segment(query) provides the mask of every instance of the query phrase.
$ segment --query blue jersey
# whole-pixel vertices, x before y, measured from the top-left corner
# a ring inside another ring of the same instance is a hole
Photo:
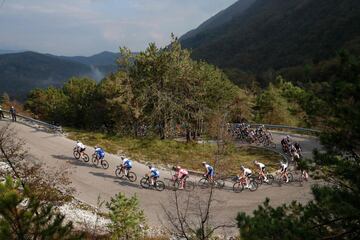
[[[105,156],[105,151],[101,148],[97,148],[96,147],[95,152],[99,158],[104,158]]]
[[[155,168],[154,167],[150,169],[151,175],[153,177],[159,177],[160,176],[159,171]]]
[[[128,168],[131,168],[132,166],[132,161],[129,159],[124,159],[123,161],[123,165]]]

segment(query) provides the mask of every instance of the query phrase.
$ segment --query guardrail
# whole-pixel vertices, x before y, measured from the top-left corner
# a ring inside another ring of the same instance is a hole
[[[303,132],[319,133],[321,132],[320,130],[305,128],[297,127],[293,127],[284,125],[280,125],[264,124],[257,124],[249,123],[250,126],[254,128],[264,125],[266,129],[284,129],[296,131]],[[234,125],[237,124],[241,124],[239,123],[230,123]]]
[[[40,125],[49,129],[56,132],[62,132],[62,127],[60,126],[58,126],[44,122],[30,117],[24,116],[20,114],[16,114],[16,117],[26,121],[34,124],[34,123]],[[11,118],[11,113],[9,111],[3,110],[1,111],[4,113],[5,113],[10,116],[10,120]]]

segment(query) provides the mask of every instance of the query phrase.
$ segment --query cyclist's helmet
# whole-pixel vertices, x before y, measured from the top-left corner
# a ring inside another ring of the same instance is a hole
[[[152,167],[152,165],[148,165],[148,168],[151,169]]]
[[[286,137],[289,141],[290,137],[288,134]]]
[[[76,142],[79,143],[81,141],[77,140]]]
[[[202,161],[202,165],[205,165],[206,164],[205,160],[203,163]]]
[[[245,169],[245,168],[242,164],[240,168],[243,170]]]
[[[259,162],[256,160],[252,161],[256,164]]]
[[[182,168],[180,166],[176,166],[176,169],[179,170]]]

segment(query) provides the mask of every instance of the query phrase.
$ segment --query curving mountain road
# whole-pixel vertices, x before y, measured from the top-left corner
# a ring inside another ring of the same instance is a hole
[[[99,194],[103,200],[108,200],[118,192],[122,192],[129,196],[136,194],[140,200],[140,205],[144,210],[150,226],[157,226],[167,221],[161,205],[168,207],[174,194],[173,191],[167,190],[160,192],[143,189],[139,186],[139,180],[148,170],[145,165],[135,162],[133,168],[139,179],[134,183],[117,179],[114,174],[115,167],[120,161],[118,157],[113,155],[107,154],[106,158],[110,165],[108,170],[94,167],[90,164],[74,159],[72,155],[72,150],[75,144],[74,141],[70,140],[63,136],[45,132],[40,129],[19,123],[11,124],[18,136],[25,141],[31,157],[45,163],[51,168],[59,168],[64,166],[71,169],[71,176],[72,184],[76,190],[75,196],[79,199],[91,205],[96,205]],[[300,186],[299,182],[280,187],[276,186],[261,186],[259,190],[255,192],[244,191],[238,194],[234,193],[230,190],[215,190],[214,199],[215,199],[212,212],[213,220],[219,222],[224,223],[232,222],[239,211],[251,212],[268,197],[273,205],[278,205],[296,200],[303,203],[308,201],[312,198],[310,186],[313,182],[310,181]],[[314,137],[290,134],[295,141],[299,141],[304,150],[304,154],[309,157],[313,148],[320,147],[318,140]],[[194,196],[198,195],[205,196],[206,190],[196,189],[191,195]],[[273,132],[274,138],[278,145],[283,135],[284,134]],[[161,178],[170,177],[170,172],[163,170],[161,173]],[[1,120],[0,127],[5,126],[6,121]],[[182,195],[186,195],[185,191]]]

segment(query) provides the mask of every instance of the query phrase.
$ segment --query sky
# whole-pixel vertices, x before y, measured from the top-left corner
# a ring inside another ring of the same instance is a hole
[[[150,42],[154,42],[159,46],[164,46],[169,43],[171,33],[179,36],[196,27],[221,10],[233,4],[237,0],[0,0],[0,49],[13,50],[30,50],[45,53],[70,56],[81,55],[87,56],[104,51],[118,51],[119,46],[125,46],[134,51],[143,51]]]

